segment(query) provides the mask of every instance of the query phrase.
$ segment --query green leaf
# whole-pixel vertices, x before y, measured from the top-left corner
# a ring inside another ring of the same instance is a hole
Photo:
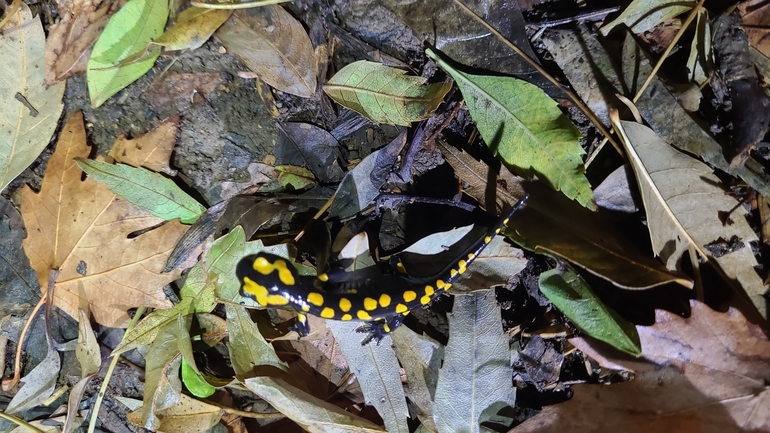
[[[203,377],[201,373],[196,371],[195,369],[188,364],[187,360],[183,358],[181,374],[183,383],[192,394],[200,398],[205,398],[211,396],[216,390],[216,388],[208,383]]]
[[[160,53],[160,47],[152,47],[138,60],[122,64],[124,60],[132,58],[146,50],[149,43],[162,34],[168,17],[168,2],[164,0],[129,0],[110,20],[94,46],[87,67],[87,80],[91,103],[94,108],[99,107],[110,97],[145,74],[153,65]]]
[[[191,224],[195,222],[205,209],[202,205],[182,190],[172,181],[159,174],[140,167],[134,167],[122,164],[110,164],[105,162],[88,159],[76,158],[77,165],[91,177],[98,181],[105,183],[111,191],[140,208],[160,218],[167,220],[179,219],[183,224]]]
[[[198,48],[204,44],[209,38],[230,16],[234,10],[224,10],[190,7],[179,14],[173,27],[164,33],[154,41],[155,44],[163,46],[169,50],[181,50],[188,49],[193,50]]]
[[[484,290],[465,295],[456,296],[452,312],[449,316],[449,340],[445,350],[445,359],[439,375],[435,393],[434,419],[438,431],[480,431],[479,424],[494,418],[499,410],[508,405],[513,406],[515,397],[515,389],[511,383],[512,372],[508,339],[508,334],[503,331],[500,308],[497,304],[494,290]]]
[[[309,170],[303,167],[288,165],[282,165],[274,167],[278,173],[278,181],[285,187],[290,186],[296,190],[300,190],[316,183],[313,173]]]
[[[621,317],[614,311],[601,302],[594,294],[586,282],[566,262],[560,262],[559,266],[555,269],[542,273],[539,278],[540,291],[566,316],[571,320],[576,327],[588,335],[605,342],[622,351],[635,356],[641,355],[641,344],[635,326]]]
[[[4,27],[0,40],[0,56],[3,60],[3,78],[0,82],[0,192],[31,164],[48,144],[52,135],[56,128],[63,107],[62,100],[65,84],[61,83],[48,87],[44,85],[45,65],[45,36],[39,17],[33,18],[28,6],[22,4],[18,11],[12,15]]]
[[[229,342],[228,346],[231,363],[236,375],[240,377],[252,375],[255,367],[267,366],[274,367],[273,376],[280,371],[288,373],[289,369],[288,364],[280,360],[273,347],[261,334],[257,325],[252,319],[250,314],[244,307],[229,303],[225,304],[229,337]]]
[[[580,133],[563,113],[558,109],[557,104],[538,87],[511,77],[483,76],[464,73],[455,69],[429,49],[425,52],[454,78],[464,97],[471,115],[482,137],[493,152],[497,153],[504,163],[521,174],[535,174],[554,188],[589,209],[596,209],[590,185],[584,174],[584,169],[581,158],[584,153],[579,144]]]
[[[324,87],[324,91],[338,103],[361,114],[375,122],[408,126],[413,122],[428,118],[441,102],[451,86],[450,82],[425,85],[426,78],[405,75],[405,71],[369,61],[358,61],[345,67],[332,77]]]
[[[630,28],[635,33],[642,33],[651,29],[664,21],[677,16],[691,9],[698,3],[694,1],[689,5],[682,5],[682,2],[678,0],[634,0],[616,19],[602,27],[600,31],[602,35],[607,36],[611,30],[620,24],[624,24]]]

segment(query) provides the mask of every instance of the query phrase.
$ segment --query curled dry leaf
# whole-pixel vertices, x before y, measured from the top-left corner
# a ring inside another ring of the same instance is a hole
[[[86,143],[82,113],[78,112],[71,117],[63,129],[56,150],[51,158],[39,194],[27,186],[22,192],[22,214],[29,234],[23,244],[31,265],[37,274],[41,287],[46,289],[52,268],[59,270],[55,282],[54,304],[74,318],[79,308],[88,308],[98,323],[112,327],[125,326],[128,322],[127,310],[139,306],[166,308],[170,306],[162,290],[164,285],[179,277],[180,270],[165,274],[160,272],[168,254],[186,228],[175,221],[130,239],[128,234],[160,224],[162,220],[142,211],[110,192],[107,186],[92,179],[81,180],[82,173],[73,157],[87,157],[90,151]]]

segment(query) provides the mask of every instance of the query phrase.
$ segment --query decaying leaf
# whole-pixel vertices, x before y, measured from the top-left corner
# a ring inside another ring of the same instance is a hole
[[[721,314],[696,301],[691,301],[691,316],[685,319],[665,311],[656,311],[655,325],[648,327],[638,326],[645,361],[635,361],[592,344],[594,350],[599,350],[610,362],[637,373],[632,381],[613,385],[578,385],[573,387],[574,395],[570,401],[548,407],[513,430],[514,433],[535,432],[596,432],[597,421],[596,414],[601,413],[601,426],[611,426],[614,430],[632,433],[650,433],[678,431],[710,432],[770,431],[770,390],[766,387],[770,377],[770,341],[733,308]]]
[[[607,24],[600,29],[601,33],[606,36],[614,28],[621,23],[631,28],[636,33],[641,33],[646,32],[667,19],[673,18],[685,12],[695,6],[696,2],[691,2],[691,5],[683,5],[679,2],[672,0],[634,0],[621,14],[618,18]]]
[[[428,118],[441,102],[451,87],[451,82],[439,83],[425,85],[427,80],[422,77],[404,75],[406,71],[374,62],[358,61],[346,66],[335,74],[324,86],[324,92],[341,105],[357,112],[377,123],[393,124],[407,126],[414,122]]]
[[[216,33],[229,52],[237,56],[264,81],[278,90],[299,96],[309,98],[315,93],[317,82],[315,57],[311,42],[302,24],[281,7],[276,5],[271,5],[260,8],[254,8],[235,12],[231,17]]]
[[[0,37],[0,56],[3,60],[3,78],[0,82],[0,192],[33,162],[49,142],[51,136],[56,128],[63,106],[61,101],[64,90],[64,83],[48,87],[44,83],[44,61],[45,37],[39,17],[33,18],[29,8],[23,3],[20,8],[7,22]]]
[[[705,246],[719,238],[730,239],[735,235],[745,243],[758,239],[744,217],[745,211],[736,199],[726,194],[719,179],[707,165],[670,147],[648,127],[632,122],[617,122],[614,127],[620,132],[637,180],[645,207],[654,252],[663,259],[669,269],[675,269],[684,252],[693,247],[703,256],[716,263],[729,279],[737,281],[763,316],[767,317],[765,294],[766,287],[754,268],[758,264],[749,245],[720,257],[711,254]],[[728,212],[735,208],[732,218],[734,223],[726,226],[719,220],[718,211]]]
[[[168,2],[163,0],[129,0],[110,20],[94,46],[87,67],[87,82],[91,103],[94,108],[99,107],[110,97],[146,73],[154,64],[160,53],[160,47],[147,48],[150,41],[161,35],[168,17]],[[132,61],[123,64],[128,58]]]
[[[169,163],[178,133],[180,117],[176,115],[166,120],[160,125],[147,133],[132,139],[128,139],[123,135],[119,136],[111,148],[109,155],[112,159],[136,167],[143,167],[156,172],[162,172],[170,176],[175,176],[177,172],[170,167]]]
[[[558,108],[555,102],[540,89],[526,82],[509,77],[482,76],[465,73],[455,69],[429,49],[425,52],[454,78],[464,97],[469,110],[485,143],[506,165],[527,175],[535,173],[552,187],[591,210],[596,208],[590,186],[585,176],[581,157],[584,153],[578,142],[580,134],[570,120]]]
[[[48,351],[46,357],[31,371],[21,379],[22,387],[8,404],[5,410],[8,413],[14,414],[40,405],[52,395],[55,389],[57,378],[55,372],[59,372],[61,365],[61,358],[58,352],[53,346],[51,341],[47,339],[48,347]]]
[[[90,151],[86,143],[82,113],[78,112],[71,117],[63,129],[56,150],[51,158],[39,194],[27,186],[22,192],[22,213],[29,235],[24,241],[24,248],[43,288],[48,287],[50,270],[59,270],[55,282],[54,305],[76,318],[78,308],[88,309],[98,323],[111,327],[124,326],[128,323],[127,310],[138,306],[165,308],[170,306],[162,290],[164,285],[178,278],[180,270],[165,274],[160,273],[166,257],[186,228],[177,222],[171,222],[139,236],[129,238],[128,234],[157,225],[161,220],[148,214],[116,196],[104,185],[92,179],[81,180],[82,174],[73,157],[87,157]]]
[[[163,113],[174,113],[183,112],[198,102],[203,100],[199,97],[207,98],[225,79],[224,74],[217,72],[179,73],[169,72],[159,77],[147,90],[145,97],[156,111]]]
[[[283,132],[277,141],[274,151],[277,165],[293,165],[308,168],[321,183],[338,182],[344,174],[338,162],[342,157],[338,141],[327,131],[310,123],[294,122],[288,122],[279,126]]]
[[[46,75],[45,80],[47,85],[52,85],[64,80],[69,76],[85,72],[93,45],[107,24],[111,16],[121,7],[125,4],[125,0],[113,2],[106,1],[101,5],[90,2],[67,2],[75,8],[80,5],[82,7],[76,10],[58,11],[62,21],[51,25],[49,35],[46,41],[45,59],[46,63]]]
[[[770,33],[770,29],[767,25],[770,19],[770,5],[760,0],[749,0],[738,4],[738,9],[741,14],[743,23],[745,27],[743,28],[749,37],[749,41],[754,48],[767,57],[770,57],[770,39],[766,36]]]

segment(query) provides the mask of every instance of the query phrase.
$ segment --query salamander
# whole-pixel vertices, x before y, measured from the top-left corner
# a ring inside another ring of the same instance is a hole
[[[306,314],[311,314],[327,319],[347,321],[362,321],[367,322],[357,330],[368,334],[361,344],[366,344],[373,339],[378,342],[399,326],[410,311],[429,306],[434,299],[446,292],[459,277],[467,272],[469,266],[491,241],[507,225],[510,218],[525,202],[525,197],[488,229],[470,246],[464,249],[458,257],[436,275],[416,278],[405,273],[400,262],[395,266],[400,273],[367,275],[367,269],[350,273],[343,284],[336,284],[327,273],[312,277],[301,276],[289,260],[283,257],[264,252],[244,257],[237,266],[236,273],[241,283],[241,294],[266,307],[278,307],[291,306],[299,313],[295,329],[302,337],[309,333]]]

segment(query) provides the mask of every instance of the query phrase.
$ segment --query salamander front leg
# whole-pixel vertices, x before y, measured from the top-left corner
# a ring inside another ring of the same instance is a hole
[[[310,329],[307,316],[305,314],[299,313],[296,319],[295,324],[289,330],[295,331],[302,337],[309,335]]]
[[[374,339],[379,346],[382,339],[388,334],[392,332],[403,323],[405,316],[404,314],[394,314],[383,318],[367,322],[358,328],[356,332],[368,334],[362,342],[362,346],[367,344]]]

